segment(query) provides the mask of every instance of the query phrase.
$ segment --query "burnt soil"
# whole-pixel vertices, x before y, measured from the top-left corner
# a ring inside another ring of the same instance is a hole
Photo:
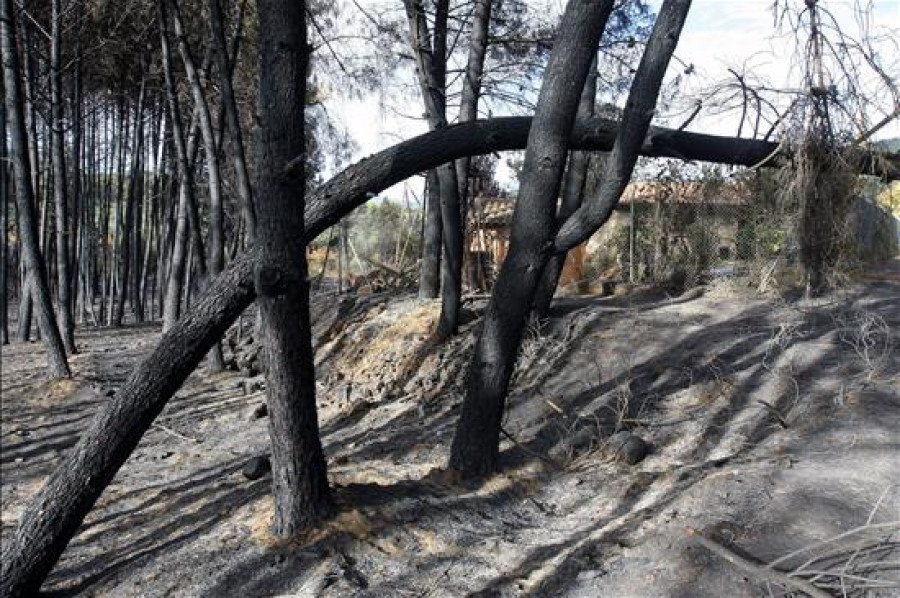
[[[250,481],[240,471],[251,458],[268,455],[267,418],[259,417],[265,384],[245,355],[254,350],[250,317],[230,332],[229,357],[244,370],[211,375],[201,367],[175,396],[86,520],[44,587],[52,595],[159,596],[784,596],[786,591],[713,555],[684,532],[695,527],[731,550],[765,562],[810,546],[778,567],[788,571],[817,556],[834,553],[805,567],[823,569],[816,582],[839,597],[841,582],[848,595],[896,596],[898,578],[900,497],[900,283],[885,275],[816,301],[780,297],[758,298],[721,284],[674,298],[646,290],[625,297],[560,299],[548,324],[527,329],[503,426],[503,472],[477,485],[460,484],[443,470],[463,393],[465,371],[484,300],[468,301],[468,321],[458,336],[439,348],[427,343],[440,306],[405,295],[319,297],[314,300],[321,430],[339,514],[302,538],[286,541],[271,536],[270,476]],[[157,325],[130,325],[118,330],[82,328],[72,381],[46,383],[40,343],[15,343],[2,349],[2,534],[7,541],[29,500],[161,334]],[[626,429],[650,444],[650,455],[635,465],[624,464],[608,447],[609,436]],[[862,531],[818,547],[813,543],[861,527]]]

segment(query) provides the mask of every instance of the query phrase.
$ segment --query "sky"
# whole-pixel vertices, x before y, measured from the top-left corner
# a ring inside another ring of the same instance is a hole
[[[694,0],[667,79],[681,75],[681,101],[660,109],[656,124],[678,126],[692,109],[696,97],[707,91],[714,83],[731,78],[728,69],[747,70],[779,87],[797,87],[801,76],[793,63],[794,43],[790,37],[776,34],[772,7],[775,0]],[[335,97],[330,100],[329,109],[340,122],[346,123],[357,146],[353,162],[407,138],[423,133],[428,129],[423,121],[407,118],[383,109],[384,98],[375,93],[353,100]],[[692,131],[733,136],[737,133],[738,113],[717,114],[714,107],[705,108],[689,127]],[[900,30],[900,0],[861,0],[865,4],[871,4],[871,27],[874,32],[884,34],[890,29]],[[820,0],[834,15],[841,27],[855,34],[859,27],[852,9],[854,0]],[[420,196],[422,184],[420,177],[392,188],[383,194],[393,200]],[[881,51],[890,76],[900,81],[900,56],[887,44],[875,48]],[[417,115],[422,113],[420,98],[413,97],[396,112]],[[900,121],[896,120],[878,134],[876,138],[900,137]],[[510,172],[501,162],[497,176],[504,183],[514,187]],[[562,1],[550,0],[549,4],[561,11]],[[358,0],[362,6],[384,0]],[[686,65],[692,65],[692,74],[684,75]],[[657,9],[662,0],[656,0],[650,3]],[[869,120],[876,121],[881,117],[874,113]]]

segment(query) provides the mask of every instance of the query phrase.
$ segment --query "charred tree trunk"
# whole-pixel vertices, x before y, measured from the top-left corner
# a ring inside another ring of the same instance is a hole
[[[9,183],[7,161],[7,138],[5,96],[5,89],[2,76],[0,78],[0,201],[2,205],[0,209],[0,246],[0,313],[0,342],[4,345],[9,344],[8,319],[8,304],[9,298],[8,289],[10,261],[9,256],[9,213],[8,209],[9,203]]]
[[[209,197],[209,259],[207,263],[208,273],[213,276],[219,274],[224,266],[224,215],[221,188],[221,181],[216,142],[209,107],[204,94],[202,81],[186,39],[183,25],[177,5],[173,5],[172,15],[179,50],[194,100],[201,134],[203,139],[208,179]],[[217,343],[210,354],[209,369],[214,372],[219,372],[225,369],[221,345]],[[192,224],[199,234],[199,217],[194,217]],[[200,284],[206,284],[205,275]]]
[[[50,82],[51,94],[51,134],[54,200],[56,231],[57,300],[58,320],[66,352],[75,353],[72,289],[70,246],[70,217],[68,206],[63,117],[64,108],[62,96],[61,33],[61,0],[52,0],[52,10]]]
[[[159,17],[161,32],[161,44],[169,112],[179,180],[179,194],[175,232],[164,306],[163,331],[168,330],[179,317],[181,306],[181,298],[187,261],[187,244],[189,233],[192,237],[196,255],[199,233],[199,219],[196,213],[196,203],[193,196],[194,191],[193,170],[189,160],[189,150],[186,146],[184,132],[171,63],[171,51],[168,38],[166,0],[158,0]],[[203,259],[202,251],[197,259]]]
[[[441,247],[442,236],[441,225],[441,207],[440,194],[436,171],[432,169],[426,174],[425,208],[423,230],[423,237],[422,258],[420,266],[419,285],[419,297],[423,299],[433,299],[439,297],[440,287]]]
[[[614,145],[605,164],[598,191],[586,202],[561,226],[554,243],[554,252],[562,253],[587,240],[609,217],[631,178],[632,172],[649,129],[664,75],[681,33],[682,28],[691,4],[691,0],[664,0],[630,90]]]
[[[219,84],[227,131],[231,142],[228,146],[235,169],[235,180],[248,238],[252,242],[255,237],[256,229],[256,218],[251,185],[247,166],[243,139],[233,87],[232,75],[233,71],[232,60],[228,55],[224,20],[219,0],[209,0],[210,25],[214,56],[219,76]],[[243,18],[243,5],[238,16]]]
[[[267,232],[258,239],[258,261],[254,271],[265,353],[275,508],[274,532],[280,536],[292,536],[329,514],[333,509],[317,421],[305,241],[297,232],[303,229],[304,163],[291,160],[304,152],[304,110],[309,49],[306,40],[305,1],[287,0],[261,0],[258,5],[260,31],[259,70],[260,74],[259,103],[260,128],[257,155],[259,167],[257,213],[261,229]]]
[[[489,27],[493,0],[476,0],[474,10],[467,64],[462,86],[458,123],[469,122],[477,119],[478,102],[481,91],[481,84],[487,47]],[[464,219],[467,212],[468,194],[468,174],[471,158],[467,156],[456,161],[456,165],[459,201]]]
[[[440,191],[443,257],[441,261],[441,288],[442,306],[436,335],[439,340],[446,339],[457,331],[462,290],[463,224],[460,208],[455,165],[450,162],[437,167],[437,186]],[[420,86],[428,117],[428,123],[431,131],[447,127],[445,87],[447,0],[439,0],[436,4],[435,31],[435,42],[433,47],[422,0],[404,0],[410,31],[410,41],[416,56]]]
[[[19,62],[15,33],[12,0],[0,0],[0,46],[2,53],[6,108],[10,137],[9,156],[13,164],[17,201],[21,252],[30,278],[30,286],[41,329],[42,337],[47,352],[48,370],[51,377],[69,377],[70,373],[63,341],[55,321],[44,260],[39,248],[31,174],[31,166],[28,155],[23,108],[24,104],[20,87]]]
[[[562,200],[557,217],[557,224],[561,225],[581,206],[590,158],[590,153],[582,151],[571,151],[562,189]],[[533,309],[537,318],[546,318],[567,258],[567,252],[551,256],[544,270],[541,281],[536,292]],[[578,107],[578,118],[584,120],[593,116],[597,87],[597,65],[595,56]]]
[[[605,219],[627,184],[654,111],[661,83],[690,7],[690,0],[665,0],[636,74],[626,104],[622,124],[605,170],[598,197],[578,210],[559,233],[569,244],[554,247],[555,205],[563,159],[551,150],[565,151],[566,139],[558,136],[544,139],[540,122],[542,99],[545,111],[571,111],[567,118],[574,119],[576,96],[570,85],[567,95],[553,88],[553,84],[563,88],[566,82],[577,81],[579,95],[583,88],[591,51],[599,40],[599,30],[594,38],[566,32],[566,17],[585,9],[598,16],[602,9],[584,0],[570,0],[551,58],[563,56],[588,60],[577,78],[570,75],[555,81],[553,77],[571,67],[571,63],[554,71],[549,67],[545,75],[534,125],[530,134],[524,169],[525,175],[514,215],[509,252],[496,282],[468,374],[469,385],[452,445],[450,466],[466,476],[485,476],[497,468],[500,428],[508,385],[536,288],[551,250],[567,250],[588,238]],[[574,220],[576,234],[566,233],[566,227]],[[584,29],[588,17],[574,19]],[[572,126],[570,119],[564,132],[567,138]],[[557,114],[557,126],[567,123]]]
[[[509,250],[496,281],[468,372],[468,387],[451,448],[450,467],[467,476],[491,475],[497,468],[500,430],[506,395],[516,356],[531,308],[531,301],[548,257],[555,225],[557,197],[577,108],[587,74],[614,0],[570,0],[565,11],[543,79],[533,124],[528,139],[519,194],[513,217]]]
[[[129,290],[134,291],[131,274],[133,266],[133,243],[136,228],[140,227],[140,221],[136,221],[136,213],[137,205],[141,200],[140,193],[143,164],[143,146],[144,142],[143,119],[146,91],[146,81],[143,72],[138,100],[134,131],[134,142],[132,146],[131,172],[127,198],[124,208],[125,212],[124,229],[120,237],[120,245],[118,271],[118,277],[119,295],[113,310],[113,326],[120,327],[124,316],[126,300],[129,296]]]

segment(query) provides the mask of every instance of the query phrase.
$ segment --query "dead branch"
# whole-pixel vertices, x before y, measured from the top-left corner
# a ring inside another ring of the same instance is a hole
[[[687,535],[694,538],[701,546],[739,568],[754,575],[782,586],[801,591],[814,598],[831,598],[830,594],[818,588],[805,580],[792,577],[786,573],[749,559],[740,555],[720,544],[706,537],[696,529],[689,526],[686,530]]]

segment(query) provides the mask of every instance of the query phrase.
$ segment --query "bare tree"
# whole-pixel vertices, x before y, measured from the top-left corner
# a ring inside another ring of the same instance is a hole
[[[0,5],[0,45],[2,53],[6,108],[9,132],[9,156],[13,164],[18,212],[19,236],[33,301],[35,305],[44,344],[47,351],[48,369],[51,377],[69,377],[70,373],[63,341],[54,317],[45,264],[40,249],[34,202],[30,156],[27,151],[28,146],[23,108],[24,104],[20,85],[19,62],[15,31],[15,18],[11,0],[1,0]]]
[[[422,0],[404,0],[410,32],[410,40],[416,59],[420,87],[426,109],[429,130],[437,130],[447,126],[446,107],[446,36],[448,0],[438,0],[436,7],[435,36],[433,45]],[[458,191],[457,173],[454,163],[440,165],[436,170],[437,188],[440,194],[441,232],[443,251],[441,262],[441,293],[442,303],[437,332],[437,339],[444,339],[455,333],[458,326],[462,288],[463,224]]]
[[[259,129],[257,155],[259,165],[257,211],[260,229],[267,231],[257,239],[258,259],[255,269],[255,283],[261,319],[267,384],[275,509],[274,532],[281,536],[291,536],[332,512],[332,504],[317,422],[305,240],[297,231],[304,231],[304,159],[291,161],[304,152],[306,76],[309,56],[305,19],[306,1],[284,0],[261,0],[258,5],[260,29],[259,54]]]
[[[62,96],[62,29],[61,0],[53,0],[52,3],[50,100],[54,203],[56,230],[57,310],[64,346],[69,353],[75,353],[72,289],[70,245],[70,216],[68,206],[68,183],[66,177],[64,125],[63,120],[64,106]]]
[[[478,476],[493,473],[496,468],[502,415],[509,382],[518,349],[531,307],[531,302],[548,256],[547,252],[555,228],[556,202],[578,104],[587,74],[613,3],[569,0],[544,77],[526,151],[520,190],[513,217],[509,250],[494,286],[468,372],[468,388],[452,444],[450,466],[466,475]]]

